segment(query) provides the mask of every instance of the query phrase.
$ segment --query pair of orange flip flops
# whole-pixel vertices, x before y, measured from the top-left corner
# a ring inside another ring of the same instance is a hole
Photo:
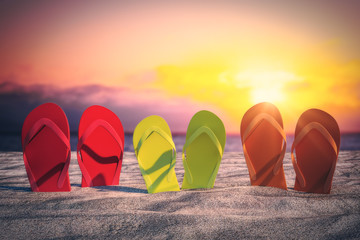
[[[294,140],[291,150],[292,163],[296,174],[294,189],[299,191],[317,193],[330,193],[334,173],[339,151],[340,141],[340,131],[336,121],[330,114],[318,109],[311,109],[304,112],[300,117],[297,123],[295,131]],[[250,177],[251,185],[260,186],[270,186],[287,190],[283,166],[283,160],[286,149],[286,137],[283,127],[283,123],[281,115],[279,111],[273,104],[267,103],[259,103],[248,110],[243,117],[241,124],[241,139],[246,163],[248,167]]]
[[[57,105],[53,103],[47,103],[39,106],[32,111],[25,119],[22,130],[22,135],[23,157],[26,170],[32,191],[41,192],[47,192],[70,191],[71,189],[68,171],[71,157],[70,138],[69,124],[66,116],[63,110]],[[118,185],[122,163],[124,147],[124,134],[123,127],[119,118],[110,110],[100,106],[94,106],[87,108],[84,112],[80,121],[78,133],[77,158],[82,175],[82,187],[109,185]]]

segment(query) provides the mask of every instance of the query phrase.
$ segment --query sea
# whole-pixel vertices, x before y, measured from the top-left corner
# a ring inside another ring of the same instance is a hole
[[[22,151],[21,140],[21,135],[12,133],[0,133],[0,151]],[[340,151],[353,151],[360,150],[360,133],[347,133],[341,135]],[[242,145],[240,135],[227,135],[226,143],[224,151],[227,152],[242,152]],[[177,134],[173,136],[173,140],[175,144],[177,152],[181,152],[185,141],[185,135]],[[133,152],[134,150],[132,140],[132,134],[125,134],[125,145],[124,150],[127,152]],[[70,139],[71,151],[76,151],[77,139],[77,133],[72,133]],[[294,135],[287,135],[287,152],[291,152],[291,146],[294,139]]]

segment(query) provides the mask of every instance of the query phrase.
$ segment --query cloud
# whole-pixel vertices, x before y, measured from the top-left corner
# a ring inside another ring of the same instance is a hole
[[[0,123],[0,132],[20,132],[24,120],[29,112],[39,105],[48,102],[53,102],[62,107],[68,118],[71,132],[77,131],[82,112],[88,107],[92,105],[101,105],[106,107],[113,111],[119,117],[123,124],[125,131],[132,132],[137,124],[144,118],[150,115],[159,115],[165,118],[173,132],[184,132],[191,117],[194,113],[202,109],[206,109],[210,110],[211,106],[194,102],[182,97],[171,97],[162,90],[154,89],[135,89],[116,87],[108,87],[100,85],[89,85],[73,87],[64,89],[50,85],[39,84],[26,86],[13,82],[2,82],[0,85],[0,110],[1,114]]]
[[[222,72],[221,66],[209,66],[204,68],[202,65],[168,66],[159,67],[159,85],[175,96],[181,96],[216,106],[233,119],[229,129],[233,132],[238,132],[238,126],[245,112],[256,103],[265,101],[274,103],[279,109],[283,116],[285,131],[293,133],[298,118],[306,110],[312,108],[318,108],[330,113],[341,124],[340,129],[348,132],[360,130],[359,122],[360,91],[359,72],[360,66],[359,60],[348,63],[333,62],[329,63],[308,64],[310,69],[301,70],[301,64],[297,65],[300,70],[293,69],[271,68],[264,70],[261,66],[248,69],[246,65]]]

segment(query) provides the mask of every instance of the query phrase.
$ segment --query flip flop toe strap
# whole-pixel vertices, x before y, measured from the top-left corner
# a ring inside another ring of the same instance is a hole
[[[23,141],[23,155],[25,168],[29,177],[30,186],[33,191],[39,191],[39,186],[38,186],[35,178],[31,169],[25,153],[26,148],[37,135],[46,127],[52,130],[55,134],[65,145],[68,150],[65,163],[63,168],[60,173],[57,183],[57,188],[62,188],[67,174],[70,162],[71,156],[70,148],[70,144],[69,140],[55,122],[54,122],[48,118],[41,118],[36,121],[32,127],[31,127]]]
[[[292,163],[294,167],[294,169],[296,173],[296,177],[298,180],[303,189],[306,185],[306,181],[304,176],[296,160],[294,153],[294,151],[296,147],[304,138],[310,131],[315,130],[322,134],[323,138],[327,140],[337,157],[338,155],[338,149],[336,144],[333,138],[326,128],[319,123],[317,122],[311,122],[304,126],[303,128],[300,132],[296,137],[292,145],[291,152]],[[335,160],[332,164],[331,168],[328,173],[324,187],[324,192],[328,192],[329,191],[332,179],[335,169],[337,160]]]
[[[191,143],[195,141],[200,135],[205,134],[211,139],[216,148],[221,160],[223,154],[223,150],[221,145],[218,139],[213,131],[209,128],[205,126],[203,126],[199,128],[188,138],[183,148],[182,154],[182,158],[185,170],[185,174],[190,185],[191,184],[193,183],[193,177],[187,162],[186,153],[187,148],[191,145]],[[221,161],[218,161],[213,171],[208,183],[207,187],[210,188],[213,182],[213,181],[216,177],[220,164]]]
[[[283,159],[285,154],[287,141],[286,143],[286,135],[283,129],[277,121],[270,115],[266,113],[260,113],[250,122],[243,135],[243,145],[242,143],[246,163],[248,167],[250,175],[250,177],[254,182],[257,178],[257,174],[249,155],[246,146],[246,141],[249,136],[253,133],[260,124],[264,120],[270,123],[279,133],[282,137],[283,139],[282,148],[280,153],[276,161],[273,169],[273,173],[274,175],[278,174],[279,171],[283,163]]]
[[[121,169],[120,164],[123,152],[124,151],[123,146],[123,142],[120,137],[116,131],[111,125],[111,124],[106,121],[102,119],[98,119],[94,121],[89,125],[89,126],[84,132],[80,138],[78,142],[77,149],[77,155],[78,163],[84,178],[88,186],[92,187],[93,183],[89,173],[88,172],[82,160],[81,152],[80,151],[82,148],[87,138],[99,127],[101,127],[105,129],[115,141],[119,147],[121,151],[119,155],[118,157],[117,155],[118,160],[114,176],[113,177],[112,185],[114,185],[118,184],[116,181],[115,176],[119,174],[119,172]]]
[[[139,163],[141,163],[141,161],[139,157],[139,153],[141,149],[141,147],[144,143],[153,133],[157,133],[158,134],[171,145],[172,149],[172,157],[168,171],[167,181],[171,183],[172,174],[170,174],[170,171],[173,170],[176,162],[176,150],[175,145],[171,137],[164,131],[160,128],[156,126],[152,126],[146,130],[140,139],[135,149],[135,153]],[[143,176],[150,185],[152,184],[152,181],[148,175],[147,171],[139,164],[140,169]]]

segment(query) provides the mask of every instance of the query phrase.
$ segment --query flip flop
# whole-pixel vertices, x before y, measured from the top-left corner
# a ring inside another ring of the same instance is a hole
[[[182,189],[213,188],[220,164],[223,155],[226,139],[226,134],[224,125],[220,119],[214,114],[208,111],[203,110],[196,113],[192,118],[188,126],[185,144],[183,148],[182,158],[185,172],[182,185]]]
[[[283,127],[283,123],[281,115],[278,109],[273,104],[264,102],[251,107],[245,114],[241,123],[241,135],[242,145],[247,166],[248,167],[251,185],[256,186],[264,186],[275,187],[287,190],[287,187],[283,167],[283,160],[286,149],[286,136]]]
[[[69,137],[70,138],[68,119],[62,109],[57,105],[53,103],[46,103],[37,107],[29,113],[24,122],[22,129],[22,138],[23,156],[25,167],[32,191],[37,192],[54,192],[71,191],[68,169],[71,157]]]
[[[339,127],[335,119],[327,113],[318,109],[311,109],[304,112],[298,120],[295,132],[295,138],[291,150],[292,161],[296,175],[296,177],[294,189],[299,191],[317,193],[330,193],[331,187],[339,152],[340,140],[340,132]],[[296,152],[296,158],[295,160],[294,151]]]
[[[119,181],[122,164],[124,147],[124,133],[122,124],[119,118],[111,111],[105,107],[94,105],[85,110],[80,120],[78,135],[77,155],[78,163],[82,173],[82,187],[102,186],[111,185],[118,185]]]
[[[162,118],[156,115],[152,115],[142,120],[136,127],[133,134],[133,144],[138,163],[148,191],[148,193],[153,193],[171,191],[180,191],[174,168],[176,161],[176,151],[174,142],[173,142],[170,129],[166,121]]]

